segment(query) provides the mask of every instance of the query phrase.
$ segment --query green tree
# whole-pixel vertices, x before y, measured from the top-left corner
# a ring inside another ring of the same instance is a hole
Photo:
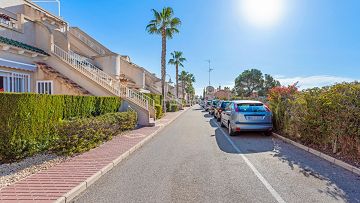
[[[194,82],[196,82],[195,77],[193,74],[189,73],[188,74],[187,76],[186,91],[189,95],[191,100],[192,100],[195,94],[195,89],[193,85]]]
[[[187,76],[188,73],[186,71],[182,71],[179,76],[179,80],[181,81],[182,93],[182,99],[186,99],[184,98],[185,96],[185,88],[186,84]]]
[[[165,98],[165,94],[166,62],[166,53],[167,39],[172,39],[174,34],[179,32],[178,28],[181,24],[181,20],[179,18],[175,17],[174,18],[174,13],[172,8],[170,7],[164,7],[162,11],[160,12],[159,12],[154,9],[152,9],[154,18],[150,21],[146,28],[147,32],[151,34],[156,34],[161,36],[162,38],[162,42],[161,65],[161,70],[162,88],[162,92],[163,98]],[[165,100],[163,100],[163,110],[166,111],[166,107]]]
[[[172,58],[170,59],[168,63],[172,65],[175,65],[176,71],[176,98],[180,97],[179,96],[178,94],[179,90],[178,84],[179,78],[179,66],[182,67],[184,67],[183,62],[187,61],[185,60],[187,59],[183,57],[183,53],[180,51],[173,51],[175,52],[171,53]]]
[[[281,86],[280,82],[274,79],[271,75],[267,74],[265,74],[264,79],[263,87],[262,88],[259,92],[259,95],[262,96],[266,96],[268,94],[269,90],[275,87]]]
[[[195,92],[195,90],[193,86],[193,83],[196,81],[194,75],[185,71],[182,71],[180,74],[179,78],[182,83],[182,98],[185,99],[185,92],[189,94],[192,98],[194,96]]]
[[[260,70],[256,69],[252,69],[250,70],[246,70],[239,75],[235,80],[235,86],[234,88],[236,92],[239,96],[247,96],[245,97],[251,96],[252,93],[256,91],[260,91],[262,89],[264,81],[262,72]]]
[[[233,90],[238,96],[245,97],[251,96],[253,92],[257,91],[259,96],[265,96],[268,94],[269,90],[275,87],[280,86],[281,86],[280,82],[274,79],[271,75],[267,74],[263,75],[261,71],[256,69],[252,69],[250,70],[246,70],[238,76],[235,80],[235,86]]]

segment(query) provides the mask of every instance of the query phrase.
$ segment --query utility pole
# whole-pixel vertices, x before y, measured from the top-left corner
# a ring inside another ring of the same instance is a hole
[[[211,62],[212,61],[208,60],[207,61],[209,65],[208,69],[209,75],[209,86],[211,86],[211,71],[215,70],[211,68]]]

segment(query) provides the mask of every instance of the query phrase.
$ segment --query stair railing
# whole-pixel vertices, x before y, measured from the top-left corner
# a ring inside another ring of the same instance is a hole
[[[75,54],[67,52],[62,49],[58,46],[52,43],[51,51],[57,56],[72,67],[80,72],[100,85],[114,94],[123,98],[125,98],[147,110],[150,112],[150,115],[156,116],[155,105],[155,101],[142,93],[132,90],[121,84],[112,77],[97,67],[90,63],[86,61],[82,61],[78,60],[78,56]]]

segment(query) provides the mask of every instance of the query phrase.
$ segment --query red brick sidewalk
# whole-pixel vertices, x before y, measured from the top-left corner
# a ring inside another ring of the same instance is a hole
[[[68,202],[84,190],[116,165],[123,159],[138,148],[153,136],[160,130],[174,120],[186,110],[183,111],[174,113],[169,113],[164,117],[156,122],[156,127],[146,127],[134,130],[127,133],[125,135],[119,136],[97,148],[85,153],[72,158],[49,169],[39,172],[0,190],[0,203],[11,202]]]

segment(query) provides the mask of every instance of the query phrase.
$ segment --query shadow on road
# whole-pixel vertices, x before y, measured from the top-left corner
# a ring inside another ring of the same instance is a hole
[[[301,174],[307,177],[313,177],[326,182],[326,190],[318,190],[319,193],[325,193],[337,200],[344,200],[347,202],[360,202],[360,177],[340,167],[334,165],[324,160],[294,146],[283,142],[273,137],[266,136],[261,133],[251,133],[247,132],[231,137],[230,138],[241,151],[242,154],[250,154],[267,152],[271,152],[272,156],[276,158],[283,163],[287,164],[291,171],[297,167]],[[227,153],[239,154],[229,142],[216,123],[216,119],[211,119],[209,123],[215,130],[215,137],[218,147],[223,151]],[[222,129],[227,133],[227,127]],[[206,119],[210,117],[205,115]]]
[[[252,153],[260,153],[264,152],[273,151],[274,147],[273,148],[274,144],[271,137],[266,136],[262,133],[252,132],[248,132],[244,133],[240,133],[230,138],[233,140],[233,141],[241,151],[241,153],[245,154]],[[233,148],[229,142],[225,137],[223,133],[220,129],[216,123],[216,119],[211,119],[210,124],[213,128],[217,128],[215,130],[215,135],[216,141],[218,145],[221,150],[227,153],[237,153],[239,152],[234,152]],[[227,128],[223,128],[223,131],[227,132]]]

